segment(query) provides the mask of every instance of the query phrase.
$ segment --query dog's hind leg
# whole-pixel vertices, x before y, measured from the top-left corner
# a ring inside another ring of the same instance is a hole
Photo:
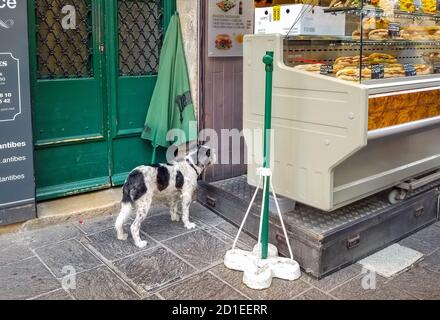
[[[140,235],[140,228],[142,223],[145,219],[147,216],[152,202],[152,198],[151,196],[147,196],[145,200],[140,201],[137,205],[137,214],[135,219],[132,225],[131,226],[131,231],[134,242],[135,245],[140,248],[145,248],[149,242],[141,240]]]
[[[171,221],[177,222],[180,221],[180,216],[178,212],[179,198],[181,197],[178,195],[173,195],[171,199],[170,208]]]
[[[115,223],[115,227],[117,232],[117,237],[118,239],[123,241],[127,240],[128,236],[128,234],[123,232],[123,226],[126,221],[130,215],[132,211],[132,208],[131,203],[122,203],[121,206],[121,210],[117,218]]]
[[[186,192],[188,193],[184,193],[182,199],[182,220],[186,229],[188,229],[188,230],[196,228],[196,224],[189,221],[189,212],[190,206],[192,202],[192,193]]]

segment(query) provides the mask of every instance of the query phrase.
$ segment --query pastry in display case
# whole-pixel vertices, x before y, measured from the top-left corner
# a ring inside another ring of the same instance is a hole
[[[263,126],[264,95],[264,70],[261,66],[261,59],[267,51],[274,51],[273,125],[275,133],[275,189],[283,196],[326,211],[331,211],[418,176],[440,169],[440,146],[437,141],[440,136],[440,16],[437,1],[391,0],[378,0],[350,1],[322,0],[319,7],[304,3],[292,6],[301,6],[294,18],[286,13],[294,11],[292,7],[281,7],[280,28],[265,26],[270,32],[246,36],[244,42],[244,127],[258,129]],[[257,185],[256,165],[250,164],[248,168],[248,183]],[[344,25],[331,28],[327,25],[330,20]],[[287,33],[285,25],[287,17],[291,23]],[[302,32],[313,28],[314,34]],[[264,10],[270,13],[271,7]]]

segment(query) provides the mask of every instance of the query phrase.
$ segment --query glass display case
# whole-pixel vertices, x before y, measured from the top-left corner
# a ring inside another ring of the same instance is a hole
[[[327,36],[323,34],[305,37],[295,37],[288,34],[285,40],[287,49],[285,59],[286,64],[302,70],[319,73],[347,81],[365,82],[370,85],[374,80],[403,78],[427,76],[440,73],[440,17],[435,0],[422,0],[419,4],[412,0],[375,0],[353,1],[332,0],[323,12],[336,17],[344,14],[346,21],[345,35],[336,36]],[[303,14],[314,10],[314,6],[304,9]]]
[[[264,69],[260,60],[268,50],[274,52],[273,116],[276,188],[283,196],[323,210],[330,211],[424,174],[440,169],[440,77],[440,15],[435,1],[391,0],[333,0],[316,6],[305,4],[256,8],[256,34],[244,38],[244,128],[259,129],[263,126],[264,94]],[[248,183],[256,186],[257,155],[253,155],[248,168]]]
[[[324,9],[324,13],[333,17],[345,16],[345,30],[338,36],[328,36],[323,32],[317,35],[301,36],[294,36],[288,33],[284,39],[284,63],[298,70],[315,73],[342,80],[361,83],[368,87],[371,93],[383,93],[394,87],[391,91],[396,91],[406,88],[426,87],[435,84],[440,78],[440,14],[435,0],[424,0],[417,2],[413,0],[346,0],[331,0]],[[384,111],[382,107],[384,98],[371,99],[369,111],[370,115],[369,129],[372,130],[440,115],[440,109],[437,105],[438,90],[429,92],[417,93],[409,95],[395,95],[386,99],[387,107]],[[301,17],[314,12],[315,6],[305,6],[290,28],[295,31],[295,25],[301,21]],[[425,108],[414,106],[413,101],[420,101]]]

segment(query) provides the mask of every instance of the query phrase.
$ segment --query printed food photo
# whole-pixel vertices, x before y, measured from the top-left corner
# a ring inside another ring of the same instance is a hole
[[[232,48],[233,46],[233,44],[231,38],[228,34],[218,34],[216,37],[215,45],[218,50],[228,50]]]
[[[230,0],[224,0],[222,1],[217,3],[217,7],[219,7],[222,11],[227,12],[234,8],[236,5],[234,1]]]

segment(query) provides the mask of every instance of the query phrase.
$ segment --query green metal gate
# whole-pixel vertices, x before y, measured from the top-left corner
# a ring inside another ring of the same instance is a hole
[[[155,85],[158,68],[160,48],[165,28],[175,10],[175,0],[29,0],[32,98],[37,192],[37,198],[41,200],[110,187],[122,184],[130,170],[138,165],[148,163],[152,152],[150,145],[140,138],[148,105]]]

